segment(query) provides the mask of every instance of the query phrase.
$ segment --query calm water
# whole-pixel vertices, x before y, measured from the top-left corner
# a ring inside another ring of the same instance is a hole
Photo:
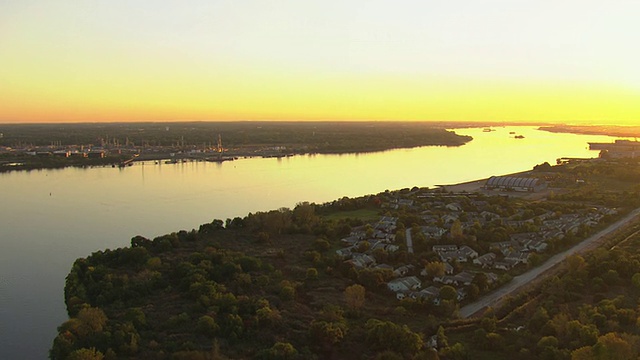
[[[169,164],[140,163],[125,169],[108,168],[51,170],[0,174],[0,245],[0,359],[45,358],[58,326],[66,319],[63,295],[64,280],[74,260],[100,249],[127,246],[133,235],[152,237],[183,229],[189,230],[215,218],[224,219],[253,212],[293,206],[300,201],[323,202],[346,196],[353,197],[407,187],[454,183],[530,169],[536,164],[546,161],[553,163],[557,157],[594,157],[598,154],[587,150],[587,141],[612,141],[609,137],[546,133],[527,127],[514,127],[486,133],[479,129],[459,129],[457,133],[474,136],[473,142],[459,148],[429,147],[364,154],[300,156],[280,159],[242,159],[234,162]],[[513,139],[510,130],[523,135],[526,139]]]

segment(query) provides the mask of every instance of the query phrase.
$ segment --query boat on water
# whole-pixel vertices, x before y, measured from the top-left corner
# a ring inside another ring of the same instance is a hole
[[[509,132],[509,134],[514,135],[515,133],[516,132],[513,131]]]
[[[517,135],[515,136],[514,137],[514,138],[518,139],[522,139],[525,137],[522,135]]]
[[[489,132],[496,131],[490,128],[485,128],[484,127],[483,132]]]
[[[230,157],[218,157],[208,158],[204,159],[208,162],[210,162],[221,163],[227,161],[233,161],[237,159],[236,157],[232,157],[228,156]]]

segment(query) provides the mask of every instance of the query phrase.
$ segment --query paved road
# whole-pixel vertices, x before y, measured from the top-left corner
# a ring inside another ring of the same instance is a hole
[[[568,256],[581,252],[598,240],[607,235],[617,230],[640,214],[640,208],[633,211],[622,219],[588,238],[571,248],[563,252],[556,254],[540,266],[513,278],[513,280],[504,286],[472,303],[467,305],[460,309],[460,318],[467,318],[479,311],[489,306],[495,306],[503,297],[511,294],[518,289],[535,279],[543,273],[561,262]]]
[[[411,228],[407,228],[405,234],[407,248],[407,252],[410,253],[414,253],[412,241],[411,230]]]

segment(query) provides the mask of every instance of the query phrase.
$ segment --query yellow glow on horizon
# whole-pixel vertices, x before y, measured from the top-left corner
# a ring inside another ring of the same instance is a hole
[[[34,77],[17,79],[4,75],[14,86],[0,89],[0,97],[7,102],[0,114],[2,122],[148,121],[217,120],[353,120],[460,121],[522,121],[615,123],[633,125],[640,119],[640,93],[596,84],[576,84],[528,83],[484,80],[452,79],[433,77],[415,78],[368,75],[328,74],[259,70],[237,66],[212,65],[210,69],[200,66],[184,69],[176,68],[173,73],[166,73],[167,66],[150,66],[136,73],[129,69],[105,66],[97,72],[93,69],[61,69],[58,73],[46,74],[31,71]]]
[[[26,48],[22,54],[6,54],[2,61],[5,66],[0,69],[0,99],[4,100],[0,113],[0,122],[184,121],[271,120],[331,120],[472,121],[606,123],[640,125],[640,90],[594,82],[520,79],[516,80],[413,73],[407,74],[337,71],[301,66],[288,68],[268,63],[260,64],[239,60],[234,62],[229,59],[185,58],[178,52],[159,52],[153,62],[148,54],[119,50],[108,46],[97,48],[96,52],[73,53],[71,48],[61,51],[55,43],[38,48]]]

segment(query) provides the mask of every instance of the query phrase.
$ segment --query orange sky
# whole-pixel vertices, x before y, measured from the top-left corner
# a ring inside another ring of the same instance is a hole
[[[347,4],[334,0],[310,4],[285,0],[274,5],[259,1],[194,1],[189,4],[117,1],[105,2],[63,0],[54,2],[27,0],[15,4],[0,4],[0,122],[163,121],[198,120],[395,120],[528,121],[640,125],[640,52],[634,42],[640,28],[634,15],[640,13],[640,6],[628,2],[613,9],[594,1],[580,1],[580,7],[546,1],[507,3],[499,1],[476,2],[469,0],[454,4],[393,4],[381,0]]]

